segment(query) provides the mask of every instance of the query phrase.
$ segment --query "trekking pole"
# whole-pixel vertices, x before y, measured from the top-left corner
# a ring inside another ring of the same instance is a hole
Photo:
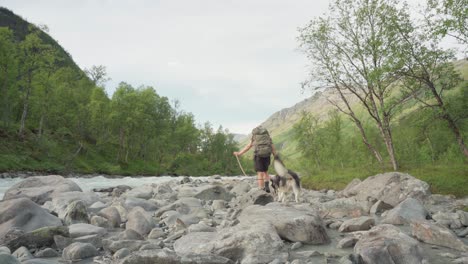
[[[238,155],[235,155],[239,166],[242,171],[245,177],[246,176],[247,176],[242,166],[238,157]]]

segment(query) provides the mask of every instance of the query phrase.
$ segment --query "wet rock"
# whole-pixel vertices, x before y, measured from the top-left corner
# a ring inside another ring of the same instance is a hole
[[[63,250],[62,257],[64,260],[75,261],[92,257],[99,255],[97,250],[92,244],[86,243],[75,242],[67,247]]]
[[[4,195],[4,200],[7,200],[25,197],[40,205],[44,204],[47,201],[51,200],[53,196],[59,193],[73,191],[77,191],[82,192],[81,188],[74,182],[61,176],[55,175],[51,175],[47,176],[36,176],[28,178],[14,185],[7,190]]]
[[[418,221],[425,220],[428,213],[424,207],[423,207],[422,203],[415,199],[411,198],[408,198],[398,205],[393,209],[382,215],[382,223],[397,225],[409,224],[414,221]]]
[[[25,232],[29,232],[42,227],[51,226],[62,226],[61,220],[36,204],[27,198],[19,198],[17,199],[13,199],[0,202],[0,239],[4,237],[11,229],[15,228]]]
[[[11,252],[9,248],[5,246],[0,246],[0,254],[4,253],[7,254],[11,254]]]
[[[97,234],[93,235],[90,235],[74,238],[73,241],[74,242],[88,243],[93,245],[93,246],[97,248],[101,248],[102,246],[102,236]]]
[[[364,263],[417,263],[421,264],[425,263],[424,253],[420,247],[418,241],[401,232],[398,228],[392,225],[384,224],[373,227],[370,231],[364,232],[354,248],[354,252],[362,257]]]
[[[291,246],[291,250],[296,250],[302,247],[304,245],[300,242],[296,242]]]
[[[375,221],[374,218],[365,216],[363,217],[349,219],[343,222],[339,229],[339,232],[351,232],[364,230],[368,230],[373,226],[375,225]]]
[[[461,237],[465,237],[468,236],[468,227],[463,230],[457,233],[457,236]]]
[[[54,235],[54,242],[56,246],[59,250],[61,250],[65,248],[71,244],[73,243],[73,239],[68,237],[65,237],[60,235],[56,235],[55,237]]]
[[[412,235],[418,239],[426,243],[450,248],[464,252],[468,251],[468,246],[462,241],[453,234],[451,230],[443,226],[425,221],[419,221],[411,223]]]

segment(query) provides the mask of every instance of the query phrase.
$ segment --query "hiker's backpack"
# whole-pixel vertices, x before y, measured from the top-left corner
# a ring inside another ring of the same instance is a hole
[[[253,142],[255,149],[255,155],[259,157],[268,157],[271,155],[272,151],[272,141],[269,134],[267,130],[261,126],[259,126],[252,131],[252,136]]]

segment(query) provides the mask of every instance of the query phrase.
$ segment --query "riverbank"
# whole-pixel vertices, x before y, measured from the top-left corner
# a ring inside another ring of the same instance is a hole
[[[363,181],[355,179],[341,191],[327,190],[318,191],[303,189],[297,204],[290,195],[285,203],[275,202],[276,197],[256,188],[256,182],[244,177],[167,177],[167,181],[141,183],[134,187],[123,184],[125,180],[162,180],[162,177],[152,177],[114,179],[115,186],[103,188],[83,188],[72,179],[59,176],[28,177],[6,191],[5,200],[0,201],[0,214],[9,216],[0,221],[0,260],[23,261],[57,264],[66,261],[81,261],[80,263],[124,264],[151,263],[287,263],[359,263],[364,260],[369,263],[381,263],[399,259],[403,263],[464,263],[468,258],[468,213],[462,210],[468,206],[468,198],[462,199],[431,193],[428,184],[403,173],[386,173],[370,177]],[[10,225],[11,220],[19,223],[14,229]],[[28,211],[28,219],[22,216]],[[100,175],[101,180],[108,180]]]

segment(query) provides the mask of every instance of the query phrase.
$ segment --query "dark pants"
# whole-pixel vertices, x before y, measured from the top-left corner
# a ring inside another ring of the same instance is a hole
[[[270,156],[266,157],[262,157],[254,156],[254,167],[256,172],[267,172],[270,164],[271,162]]]

